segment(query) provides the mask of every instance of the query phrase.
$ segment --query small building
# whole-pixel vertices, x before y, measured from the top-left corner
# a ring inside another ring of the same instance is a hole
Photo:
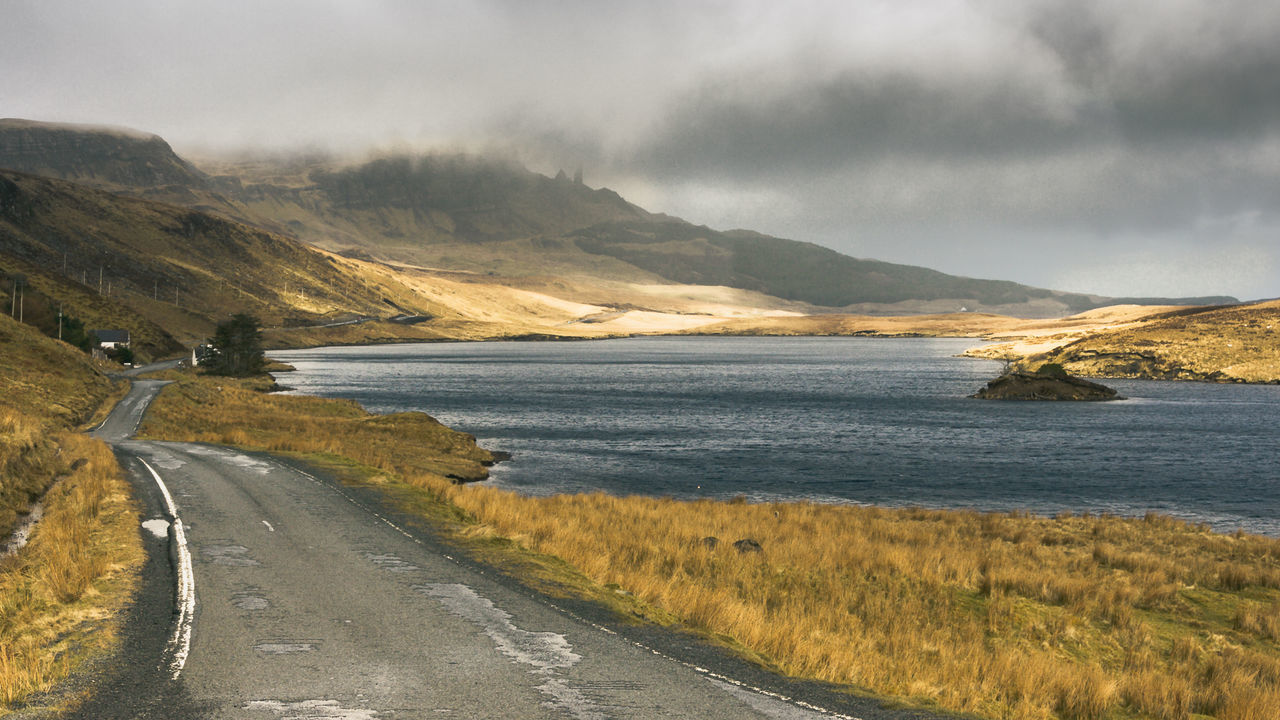
[[[99,346],[105,350],[130,347],[130,334],[128,330],[121,330],[101,329],[89,331],[97,340]]]
[[[190,362],[190,367],[195,367],[216,359],[216,352],[212,345],[202,343],[192,348]]]

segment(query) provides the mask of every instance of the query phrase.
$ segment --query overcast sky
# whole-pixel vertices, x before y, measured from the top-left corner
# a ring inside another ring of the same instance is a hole
[[[583,166],[588,185],[612,187],[642,206],[721,229],[743,227],[830,246],[853,255],[928,266],[948,272],[1114,296],[1228,294],[1250,299],[1280,295],[1280,2],[1215,0],[797,1],[680,2],[340,0],[111,0],[0,0],[0,116],[124,125],[161,134],[182,154],[243,148],[316,148],[361,153],[375,148],[504,150],[542,173]]]

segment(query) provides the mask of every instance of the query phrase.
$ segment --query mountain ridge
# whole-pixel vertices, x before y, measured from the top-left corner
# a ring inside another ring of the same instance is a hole
[[[9,120],[0,122],[0,167],[16,164],[27,170],[213,213],[353,257],[514,278],[551,275],[637,283],[721,285],[808,304],[820,312],[854,311],[876,313],[984,311],[1027,316],[1060,316],[1111,304],[1111,298],[1036,288],[1009,281],[965,278],[917,266],[854,258],[817,244],[774,237],[746,230],[719,231],[642,209],[607,188],[593,189],[563,174],[550,178],[503,159],[453,154],[389,155],[346,166],[321,156],[295,165],[285,161],[224,162],[208,173],[178,156],[160,137],[138,132]],[[1146,298],[1153,304],[1179,303],[1179,299]],[[1235,298],[1215,297],[1195,301],[1234,302]]]
[[[207,178],[191,164],[174,153],[170,145],[160,136],[127,128],[69,123],[49,123],[13,118],[0,119],[0,167],[40,175],[47,175],[107,188],[118,186],[140,189],[169,186],[202,187],[207,186]]]

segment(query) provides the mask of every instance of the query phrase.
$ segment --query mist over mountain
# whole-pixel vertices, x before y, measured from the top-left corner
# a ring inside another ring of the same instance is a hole
[[[158,136],[127,129],[85,125],[45,123],[9,118],[0,120],[0,167],[36,174],[51,176],[103,187],[153,188],[171,185],[199,187],[207,183],[203,173],[175,154],[167,142]]]
[[[221,163],[206,173],[175,154],[160,137],[132,131],[9,120],[0,122],[0,165],[180,204],[291,236],[322,248],[355,256],[441,269],[519,277],[555,275],[637,282],[726,286],[829,309],[889,312],[988,310],[1028,316],[1062,315],[1113,303],[1114,299],[1035,288],[1008,281],[964,278],[914,266],[852,258],[821,246],[740,230],[724,232],[648,212],[607,189],[594,189],[563,172],[553,179],[506,160],[470,155],[395,155],[346,166],[323,157],[297,164],[258,160]],[[1182,299],[1148,298],[1150,304],[1234,302],[1232,297]]]

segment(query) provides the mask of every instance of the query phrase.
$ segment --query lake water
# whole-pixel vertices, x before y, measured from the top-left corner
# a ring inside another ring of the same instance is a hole
[[[1151,510],[1209,524],[1222,531],[1237,529],[1280,536],[1280,444],[1276,424],[1280,387],[1110,380],[1128,400],[1103,403],[985,402],[966,398],[999,372],[998,362],[957,358],[974,340],[849,338],[692,338],[660,337],[586,342],[419,344],[271,352],[298,370],[279,379],[300,393],[356,399],[374,413],[417,409],[476,436],[484,447],[512,452],[513,459],[494,468],[491,483],[530,494],[603,490],[609,493],[834,502],[1052,512],[1064,511],[1140,515]]]

